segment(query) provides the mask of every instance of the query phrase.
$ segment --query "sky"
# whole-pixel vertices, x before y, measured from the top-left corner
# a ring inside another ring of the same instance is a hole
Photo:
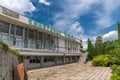
[[[46,25],[48,25],[63,32],[66,32],[73,35],[75,37],[79,39],[82,38],[83,42],[83,45],[86,50],[87,47],[87,40],[89,37],[94,44],[97,36],[102,36],[103,40],[103,41],[110,40],[114,40],[118,38],[117,25],[119,21],[120,23],[120,0],[0,0],[0,5],[1,5],[10,9],[26,16],[33,19]]]

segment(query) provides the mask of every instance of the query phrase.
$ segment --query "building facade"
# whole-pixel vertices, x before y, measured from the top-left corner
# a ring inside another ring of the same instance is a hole
[[[0,40],[1,40],[8,44],[11,48],[16,49],[20,52],[21,58],[21,62],[23,62],[26,68],[34,68],[55,65],[63,64],[68,63],[79,61],[78,60],[81,54],[80,50],[81,46],[79,39],[74,38],[73,36],[66,33],[64,33],[51,27],[47,26],[36,21],[26,17],[13,11],[1,6],[0,7]]]

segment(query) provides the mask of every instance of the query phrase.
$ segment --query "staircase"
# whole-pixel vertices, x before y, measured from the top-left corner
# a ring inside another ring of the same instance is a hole
[[[78,64],[83,65],[86,67],[91,67],[92,66],[91,61],[87,61],[86,63],[87,54],[85,53],[86,54],[82,54],[78,62]]]
[[[78,62],[78,63],[85,64],[87,56],[87,54],[82,54]]]

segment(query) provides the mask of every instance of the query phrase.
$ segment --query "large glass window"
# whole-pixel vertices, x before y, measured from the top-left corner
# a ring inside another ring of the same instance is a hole
[[[11,31],[10,32],[11,34],[15,34],[15,25],[12,24],[11,27]]]
[[[5,33],[9,33],[9,23],[1,21],[0,22],[0,31]]]
[[[24,39],[24,47],[27,48],[28,48],[28,40],[26,39]]]
[[[23,28],[18,26],[16,28],[16,35],[21,36],[22,36],[22,34]]]
[[[34,39],[34,30],[29,30],[29,38],[30,38]]]
[[[25,36],[27,39],[29,32],[27,28],[25,28],[25,29]]]
[[[23,47],[23,39],[21,38],[16,37],[16,45],[20,47]]]
[[[39,35],[38,31],[35,31],[34,34],[35,36],[35,40],[38,40],[38,35]]]
[[[35,48],[36,45],[34,44],[36,44],[35,41],[31,40],[28,40],[28,48]]]
[[[23,47],[23,39],[18,37],[11,36],[10,39],[10,43],[12,46]]]
[[[9,44],[10,43],[9,40],[9,36],[8,35],[0,34],[0,40],[1,40],[6,43]]]

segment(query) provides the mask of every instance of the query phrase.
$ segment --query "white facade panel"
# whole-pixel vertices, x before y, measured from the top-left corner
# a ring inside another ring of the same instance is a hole
[[[65,40],[61,39],[58,40],[59,44],[59,51],[64,52],[65,52]]]
[[[2,13],[2,7],[0,7],[0,13]]]
[[[28,24],[28,18],[24,16],[20,15],[19,16],[19,21],[23,22],[24,23]]]

